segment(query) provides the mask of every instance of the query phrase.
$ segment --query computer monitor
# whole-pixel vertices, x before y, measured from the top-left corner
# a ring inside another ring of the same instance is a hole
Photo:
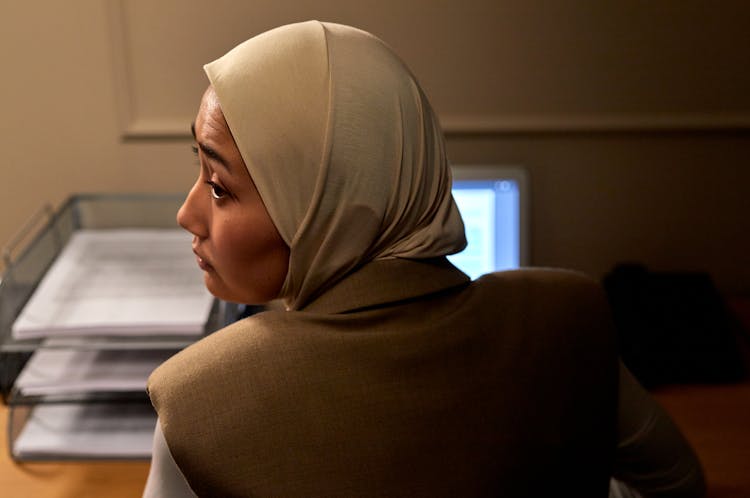
[[[460,253],[449,256],[449,260],[473,279],[490,272],[521,267],[528,264],[528,209],[529,195],[526,171],[522,167],[486,165],[481,166],[453,165],[453,195],[463,219],[467,240],[467,247]]]

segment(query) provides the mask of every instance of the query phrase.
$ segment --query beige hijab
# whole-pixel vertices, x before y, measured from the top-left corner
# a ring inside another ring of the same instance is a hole
[[[289,269],[281,294],[289,309],[300,309],[332,285],[368,261],[384,258],[430,258],[458,252],[465,247],[463,223],[451,195],[451,177],[439,124],[423,92],[405,65],[383,42],[366,32],[343,25],[311,21],[274,28],[241,44],[205,67],[242,157],[272,219],[290,249]]]

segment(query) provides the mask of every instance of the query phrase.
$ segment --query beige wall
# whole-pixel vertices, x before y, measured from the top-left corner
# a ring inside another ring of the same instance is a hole
[[[677,0],[653,2],[527,1],[388,0],[348,2],[344,0],[295,1],[77,0],[66,2],[38,0],[4,5],[0,45],[2,76],[0,239],[1,245],[46,201],[56,205],[73,192],[186,191],[196,170],[186,134],[205,81],[200,66],[252,34],[286,22],[312,18],[356,24],[383,37],[404,57],[430,94],[447,131],[449,152],[454,163],[502,163],[523,165],[529,169],[532,191],[531,264],[572,267],[599,278],[618,261],[641,261],[657,269],[709,271],[724,291],[750,293],[750,210],[746,207],[750,186],[750,3]]]

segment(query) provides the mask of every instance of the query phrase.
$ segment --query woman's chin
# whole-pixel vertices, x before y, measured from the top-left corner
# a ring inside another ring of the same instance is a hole
[[[215,297],[224,301],[241,304],[256,305],[265,305],[271,301],[278,298],[279,291],[276,289],[266,289],[262,287],[228,287],[225,282],[219,278],[215,271],[204,271],[204,284],[207,290]]]
[[[226,289],[216,281],[216,277],[210,272],[206,271],[204,274],[204,284],[207,290],[215,297],[222,300],[226,301],[230,301],[235,302],[228,298],[228,294]]]

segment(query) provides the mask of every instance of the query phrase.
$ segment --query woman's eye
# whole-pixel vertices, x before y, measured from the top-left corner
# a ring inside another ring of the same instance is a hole
[[[214,182],[212,181],[205,182],[210,186],[211,194],[214,199],[218,200],[222,199],[227,195],[227,191]]]

